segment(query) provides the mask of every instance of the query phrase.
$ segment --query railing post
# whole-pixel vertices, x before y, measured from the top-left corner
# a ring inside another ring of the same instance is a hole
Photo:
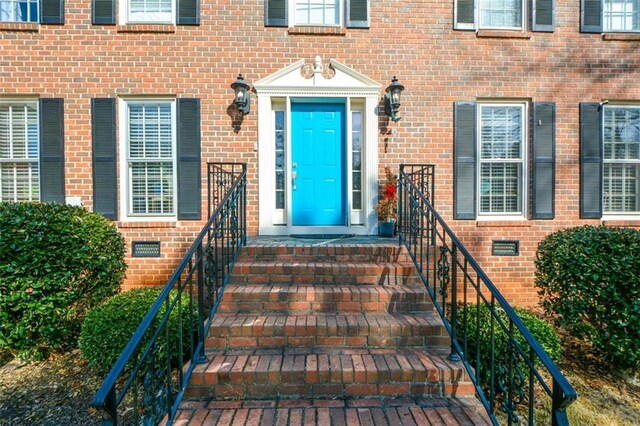
[[[103,417],[102,422],[101,421],[102,426],[117,426],[117,412],[116,393],[115,386],[109,390],[106,398],[104,406],[104,410],[110,417]]]
[[[562,408],[563,396],[562,391],[556,379],[553,377],[552,386],[552,410],[551,414],[552,422],[552,426],[561,426],[569,424],[563,406]]]
[[[458,248],[452,240],[451,259],[451,308],[451,347],[448,359],[454,362],[459,362],[461,359],[455,348],[455,343],[457,339],[457,313],[458,309],[457,302],[457,254]]]
[[[205,255],[203,252],[202,243],[196,249],[196,260],[198,263],[197,283],[198,311],[198,343],[197,347],[201,348],[199,353],[195,355],[194,364],[202,364],[208,361],[205,355],[204,350],[205,335],[204,324],[204,273]]]

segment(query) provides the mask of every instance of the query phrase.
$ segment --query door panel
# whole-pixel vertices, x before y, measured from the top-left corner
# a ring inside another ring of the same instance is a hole
[[[324,103],[320,104],[292,103],[291,112],[292,117],[291,170],[296,176],[295,182],[292,186],[292,225],[297,226],[328,226],[345,225],[345,144],[345,104]]]

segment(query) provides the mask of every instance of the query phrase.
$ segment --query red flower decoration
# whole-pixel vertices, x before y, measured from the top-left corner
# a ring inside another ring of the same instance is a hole
[[[388,186],[385,191],[385,198],[389,200],[394,199],[396,195],[396,187],[394,186]]]

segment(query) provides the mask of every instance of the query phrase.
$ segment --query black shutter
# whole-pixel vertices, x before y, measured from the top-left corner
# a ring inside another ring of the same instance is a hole
[[[554,201],[555,195],[555,103],[533,103],[533,171],[532,175],[533,179],[533,210],[532,217],[535,219],[554,219],[555,205]]]
[[[64,0],[41,0],[41,18],[40,22],[44,24],[64,24]]]
[[[601,124],[602,120],[601,113],[601,106],[597,103],[580,103],[580,174],[581,178],[580,189],[580,210],[581,218],[601,218],[602,214],[602,198],[603,152],[603,145],[601,139]]]
[[[601,33],[603,29],[602,18],[602,0],[581,0],[581,24],[580,31],[584,33]]]
[[[475,0],[455,0],[456,8],[454,28],[457,29],[464,29],[471,30],[475,29]]]
[[[454,219],[476,219],[476,213],[476,106],[475,102],[456,102],[454,108],[454,120],[455,124],[454,135]]]
[[[178,0],[177,12],[177,25],[199,25],[199,0]]]
[[[65,203],[64,180],[64,111],[62,99],[41,99],[40,102],[40,169],[41,201],[46,202],[52,202]]]
[[[118,216],[117,207],[117,162],[116,139],[116,118],[115,99],[105,98],[96,98],[91,101],[92,121],[92,155],[93,177],[93,210],[110,219],[116,220]]]
[[[346,23],[346,27],[351,28],[369,28],[369,0],[347,0],[346,3],[347,10],[346,13],[347,18]]]
[[[177,132],[177,153],[178,165],[177,169],[178,183],[178,219],[201,219],[201,151],[200,128],[200,99],[178,99],[177,116],[178,127]]]
[[[540,32],[554,32],[554,10],[555,4],[554,0],[533,0],[532,30]]]
[[[116,10],[116,5],[115,0],[92,0],[92,24],[114,25],[116,22],[115,12]]]
[[[288,26],[287,19],[287,0],[265,0],[265,26],[275,26],[284,27]]]

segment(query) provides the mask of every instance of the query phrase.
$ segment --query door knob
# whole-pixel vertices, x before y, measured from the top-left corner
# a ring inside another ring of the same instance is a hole
[[[297,162],[292,162],[292,168],[297,168]]]
[[[297,188],[296,185],[297,173],[296,171],[292,171],[291,175],[292,177],[292,189],[294,192]]]

